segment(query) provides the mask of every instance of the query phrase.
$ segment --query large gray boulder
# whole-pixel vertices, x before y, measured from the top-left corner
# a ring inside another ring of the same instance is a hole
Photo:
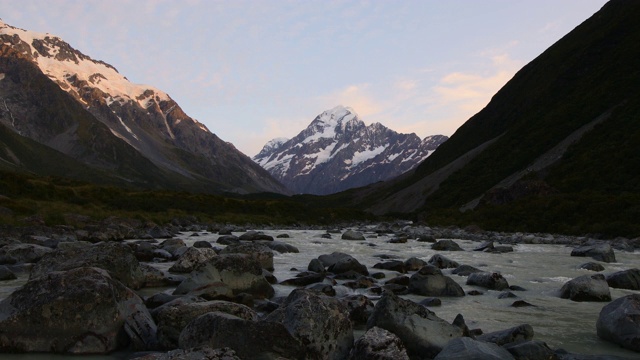
[[[431,265],[427,265],[411,276],[409,284],[409,292],[419,295],[428,296],[443,296],[460,297],[465,295],[464,291],[461,286],[448,276],[443,275],[439,269]]]
[[[179,342],[180,348],[187,349],[200,347],[221,348],[227,347],[236,351],[238,357],[244,360],[297,359],[309,358],[314,360],[319,357],[305,356],[305,346],[291,334],[283,324],[264,321],[251,321],[230,314],[219,312],[209,312],[198,317],[189,323],[180,334]]]
[[[433,358],[444,348],[451,339],[463,336],[463,332],[461,328],[448,323],[423,306],[401,298],[391,292],[385,292],[376,305],[374,310],[367,323],[367,329],[378,327],[388,330],[398,336],[405,346],[409,355]]]
[[[572,250],[571,256],[584,257],[590,257],[596,260],[609,263],[616,262],[615,254],[611,246],[607,243],[596,243],[594,244],[589,244],[577,247]]]
[[[503,347],[511,353],[516,359],[538,360],[552,360],[557,359],[552,349],[545,343],[541,341],[536,341],[530,340],[528,341],[519,341],[506,344]]]
[[[632,290],[640,290],[640,269],[635,268],[632,269],[621,271],[610,274],[606,276],[606,280],[609,286],[615,288],[627,289]]]
[[[462,337],[451,340],[433,360],[450,360],[454,359],[467,360],[503,360],[516,359],[507,350],[495,344],[475,340],[468,337]]]
[[[560,290],[560,298],[569,299],[575,301],[611,301],[609,286],[603,274],[596,274],[594,275],[584,275],[573,279],[564,284]]]
[[[280,307],[265,317],[264,321],[269,322],[282,323],[291,335],[305,345],[306,359],[343,359],[347,357],[353,344],[353,328],[348,310],[336,299],[322,295],[314,291],[302,289],[295,289],[286,299]]]
[[[153,313],[157,326],[158,341],[162,349],[173,349],[178,347],[180,334],[185,327],[193,320],[201,315],[211,312],[221,312],[233,315],[243,319],[253,321],[257,320],[257,313],[250,308],[244,305],[226,301],[219,301],[215,300],[213,301],[184,303],[178,302],[167,304]]]
[[[226,254],[246,254],[254,258],[259,262],[261,267],[269,271],[274,271],[274,266],[273,259],[274,255],[272,250],[267,246],[263,244],[255,243],[242,243],[238,244],[234,244],[230,245],[223,249],[220,253],[221,255]]]
[[[457,243],[452,240],[448,239],[443,239],[445,240],[440,240],[433,244],[431,248],[434,250],[447,251],[463,251],[463,250]]]
[[[327,268],[327,272],[335,274],[341,274],[346,273],[352,271],[359,274],[365,275],[369,275],[368,269],[356,259],[350,256],[346,257],[343,257],[339,259],[334,263]]]
[[[406,350],[401,340],[394,334],[382,328],[374,327],[365,332],[365,334],[356,341],[352,350],[349,356],[349,360],[367,360],[371,359],[382,360],[409,360]]]
[[[30,279],[34,279],[48,274],[55,271],[65,271],[80,267],[96,267],[108,271],[111,277],[121,282],[126,286],[133,289],[138,289],[144,286],[146,280],[145,275],[138,261],[130,247],[121,243],[110,242],[106,243],[100,243],[93,245],[64,247],[47,254],[32,268],[30,275]]]
[[[598,336],[603,339],[609,341],[636,352],[640,352],[640,294],[632,294],[617,299],[603,307],[599,315],[596,326]]]
[[[233,349],[225,348],[214,349],[207,346],[187,349],[178,349],[163,353],[152,353],[140,357],[136,357],[135,360],[214,360],[241,360]]]
[[[225,254],[214,257],[207,262],[201,265],[195,270],[188,275],[187,279],[182,282],[173,293],[175,295],[193,294],[203,288],[215,286],[228,289],[235,295],[242,293],[246,293],[250,294],[256,298],[271,298],[275,292],[273,288],[263,275],[262,268],[259,262],[254,258],[249,255],[243,254]]]
[[[341,238],[344,240],[365,240],[365,239],[364,235],[360,232],[352,230],[347,230],[346,232],[342,234]]]
[[[13,243],[0,247],[0,265],[7,264],[13,264],[36,263],[45,255],[53,251],[51,248],[39,245],[31,244]]]
[[[31,280],[0,303],[0,347],[3,351],[26,352],[42,352],[80,354],[105,354],[131,345],[135,350],[148,350],[156,347],[156,325],[140,297],[120,282],[113,279],[105,270],[88,267],[82,267],[63,272],[54,272]]]
[[[169,269],[170,272],[179,273],[189,273],[195,269],[199,264],[207,262],[210,259],[218,255],[216,253],[212,248],[203,248],[189,247],[185,252],[181,254],[177,260]]]
[[[473,273],[470,273],[465,284],[469,285],[473,285],[481,287],[492,290],[496,290],[500,291],[509,288],[509,285],[507,281],[501,274],[493,272],[494,273],[484,272],[477,272]]]
[[[486,342],[494,343],[501,346],[507,344],[519,342],[532,340],[534,335],[534,331],[532,327],[528,324],[524,324],[507,329],[496,331],[478,336],[477,339]]]
[[[459,263],[444,256],[440,254],[435,254],[426,262],[430,265],[432,265],[440,269],[456,268],[460,266],[460,264]]]

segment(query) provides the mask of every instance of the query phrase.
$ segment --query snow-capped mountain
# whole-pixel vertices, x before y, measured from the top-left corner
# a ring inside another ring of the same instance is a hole
[[[259,154],[252,158],[295,193],[328,194],[393,178],[415,167],[432,153],[448,137],[441,135],[429,136],[422,140],[415,134],[400,134],[378,123],[367,126],[350,107],[339,106],[318,115],[309,126],[292,139],[274,139],[267,143]]]
[[[86,165],[110,171],[129,167],[128,173],[118,173],[119,177],[135,182],[146,182],[148,186],[161,187],[170,184],[178,188],[207,191],[257,192],[261,191],[282,192],[288,191],[260,167],[230,144],[221,140],[204,125],[185,114],[177,103],[165,92],[150,86],[131,83],[112,66],[83,54],[56,36],[29,31],[10,26],[0,20],[0,96],[2,100],[0,111],[0,123],[22,136],[46,145]],[[143,168],[154,168],[154,175],[144,173]],[[78,105],[68,105],[69,95]],[[68,96],[59,96],[60,91],[66,92]],[[14,161],[16,166],[26,162]],[[141,156],[136,163],[128,163]]]

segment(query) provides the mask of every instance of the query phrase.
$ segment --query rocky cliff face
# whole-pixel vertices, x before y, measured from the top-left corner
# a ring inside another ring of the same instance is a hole
[[[337,106],[318,115],[309,126],[292,139],[275,139],[266,144],[260,153],[252,158],[295,193],[328,194],[393,178],[415,167],[433,152],[448,137],[440,135],[436,135],[421,139],[415,134],[401,134],[387,128],[378,122],[367,126],[350,107]]]
[[[27,31],[0,22],[0,123],[22,136],[32,139],[83,163],[102,169],[117,170],[129,161],[133,152],[147,166],[158,168],[155,175],[164,173],[155,185],[205,191],[260,192],[264,191],[286,193],[287,189],[232,145],[220,139],[202,124],[188,116],[170,96],[156,88],[131,83],[111,65],[90,58],[55,36]],[[68,105],[70,97],[77,105]],[[148,174],[150,185],[154,182]],[[138,165],[128,164],[135,169]]]

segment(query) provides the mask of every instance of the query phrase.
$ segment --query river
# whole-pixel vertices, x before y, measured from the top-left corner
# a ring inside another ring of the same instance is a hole
[[[587,258],[570,256],[572,248],[561,245],[535,245],[529,244],[513,245],[514,252],[499,254],[471,251],[480,244],[473,241],[454,239],[465,251],[448,252],[432,250],[430,243],[411,240],[402,244],[389,243],[390,237],[365,231],[366,241],[352,241],[342,240],[339,234],[332,234],[332,239],[320,238],[326,231],[314,230],[276,230],[264,232],[275,237],[280,234],[288,234],[290,238],[276,239],[299,248],[299,253],[274,254],[275,275],[279,281],[293,277],[300,271],[304,271],[311,260],[321,255],[337,251],[349,254],[368,267],[370,272],[385,272],[387,277],[380,282],[398,275],[394,272],[374,269],[373,265],[382,261],[379,256],[384,255],[403,260],[414,257],[428,261],[434,254],[439,253],[459,263],[473,266],[483,270],[501,273],[511,285],[519,285],[527,290],[514,292],[519,298],[498,299],[499,292],[479,288],[465,284],[466,278],[451,274],[451,269],[442,271],[461,285],[465,291],[480,290],[484,295],[455,298],[442,297],[442,306],[430,308],[441,318],[451,323],[458,313],[463,315],[470,329],[480,329],[485,333],[505,329],[522,324],[531,324],[535,333],[534,340],[544,341],[553,349],[561,348],[574,353],[617,355],[631,359],[640,357],[638,353],[623,349],[614,344],[599,339],[596,334],[596,323],[600,310],[607,303],[597,302],[575,302],[557,297],[557,293],[564,283],[578,276],[596,273],[586,270],[578,269],[579,265],[594,260]],[[604,263],[604,275],[617,271],[640,267],[640,251],[632,253],[616,251],[616,263]],[[178,235],[189,245],[200,240],[211,241],[216,247],[217,234],[202,232],[197,237],[188,232]],[[0,283],[0,299],[5,297],[18,286],[26,281],[26,275],[22,275],[18,280]],[[60,359],[69,357],[48,355],[26,357],[17,355],[0,354],[0,359]],[[640,292],[610,288],[612,299]],[[286,296],[294,287],[275,285],[276,296]],[[509,306],[516,300],[523,300],[535,306],[517,308]],[[343,286],[336,286],[338,294],[355,293]],[[413,295],[402,296],[419,302],[424,297]],[[140,295],[152,294],[159,289],[144,289]],[[93,359],[116,359],[124,355],[106,356]],[[171,264],[159,263],[154,265],[166,270]],[[375,296],[362,289],[358,293]]]

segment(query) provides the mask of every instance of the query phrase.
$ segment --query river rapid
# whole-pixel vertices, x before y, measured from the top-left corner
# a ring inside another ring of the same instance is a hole
[[[453,321],[457,314],[462,314],[470,329],[480,329],[485,333],[509,328],[522,324],[531,324],[535,333],[534,340],[544,341],[553,349],[561,348],[573,353],[615,355],[631,359],[638,358],[639,354],[599,339],[596,334],[596,322],[600,311],[607,302],[577,302],[559,298],[557,293],[564,283],[576,277],[596,272],[579,269],[580,265],[594,260],[590,258],[570,256],[572,248],[564,245],[532,244],[513,245],[514,252],[500,254],[471,251],[480,244],[476,241],[452,239],[466,251],[436,251],[431,249],[431,243],[410,240],[406,243],[389,243],[392,235],[379,235],[371,231],[364,231],[366,241],[354,241],[342,240],[339,233],[334,233],[330,239],[320,237],[327,232],[323,230],[271,230],[263,232],[274,237],[281,234],[289,234],[289,238],[276,239],[299,248],[299,253],[274,253],[275,275],[279,282],[288,279],[305,270],[312,259],[337,251],[351,255],[368,268],[370,273],[383,272],[387,275],[380,283],[397,276],[397,272],[374,269],[375,264],[383,261],[380,256],[401,260],[416,257],[426,261],[438,253],[461,264],[473,266],[485,271],[501,273],[511,285],[523,287],[527,291],[514,291],[518,298],[498,299],[499,292],[466,285],[466,278],[451,274],[452,269],[442,269],[443,274],[449,276],[461,285],[465,292],[478,289],[483,295],[454,298],[442,297],[442,306],[429,308],[439,317],[449,322]],[[605,268],[604,274],[640,267],[640,251],[631,252],[615,251],[616,263],[601,263]],[[196,237],[192,232],[178,235],[191,247],[194,242],[203,240],[211,242],[215,247],[225,247],[215,243],[219,235],[200,231]],[[27,274],[22,274],[18,280],[0,282],[0,300],[26,281]],[[52,359],[75,358],[48,354],[36,355],[18,355],[0,354],[0,359]],[[378,297],[366,289],[354,290],[336,285],[337,296],[361,292],[374,300]],[[274,285],[276,296],[287,296],[295,287]],[[612,299],[639,292],[635,291],[610,288]],[[140,295],[148,296],[161,291],[171,293],[172,289],[147,289],[140,290]],[[523,300],[535,306],[518,308],[509,306],[516,300]],[[110,356],[91,357],[95,359],[108,359],[123,358],[126,354],[114,354]],[[152,265],[164,270],[168,269],[172,263],[156,263]],[[414,295],[401,296],[418,302],[425,297]],[[365,329],[356,329],[355,338],[359,336]]]

